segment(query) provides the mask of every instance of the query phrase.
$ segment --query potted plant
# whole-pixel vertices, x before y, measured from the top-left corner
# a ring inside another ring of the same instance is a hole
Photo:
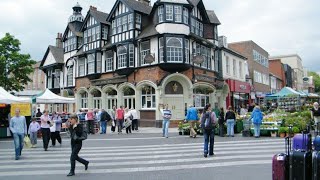
[[[182,122],[179,122],[178,127],[179,135],[182,135],[183,127]]]
[[[298,127],[293,127],[292,130],[294,134],[294,135],[300,133],[300,131]]]
[[[286,127],[280,127],[278,131],[280,137],[283,138],[286,136]]]

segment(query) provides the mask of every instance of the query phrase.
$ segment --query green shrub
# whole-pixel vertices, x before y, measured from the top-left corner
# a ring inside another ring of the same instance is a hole
[[[286,127],[280,127],[278,130],[279,133],[286,133]]]
[[[293,127],[292,129],[293,133],[300,133],[300,131],[298,127]]]

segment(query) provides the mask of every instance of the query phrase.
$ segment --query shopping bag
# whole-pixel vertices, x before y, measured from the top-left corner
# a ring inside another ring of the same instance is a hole
[[[55,132],[56,130],[56,123],[55,122],[51,122],[52,126],[50,128],[50,132]]]
[[[126,119],[123,125],[124,127],[122,128],[126,128],[129,127],[132,123],[133,122],[129,119]]]
[[[24,147],[29,148],[33,147],[32,146],[30,138],[27,136],[25,136],[24,139]]]

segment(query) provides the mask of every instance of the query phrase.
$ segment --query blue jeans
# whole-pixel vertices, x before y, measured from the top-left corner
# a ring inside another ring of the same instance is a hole
[[[101,134],[106,134],[107,122],[105,121],[100,121],[101,130]]]
[[[233,119],[227,119],[226,123],[227,121],[227,135],[230,136],[234,136],[234,128],[235,120]]]
[[[164,137],[168,137],[168,129],[170,124],[170,120],[163,120],[162,127],[163,135]]]
[[[262,125],[258,124],[254,124],[254,135],[255,137],[259,137],[260,135],[260,126]]]
[[[209,153],[209,155],[213,155],[214,139],[215,131],[214,129],[210,130],[208,130],[204,129],[204,154],[208,155],[207,154]],[[208,151],[209,141],[210,143],[210,145],[209,152]]]
[[[20,157],[21,155],[21,150],[22,152],[24,141],[23,143],[24,135],[23,133],[13,133],[14,142],[15,148],[15,152],[16,158]]]

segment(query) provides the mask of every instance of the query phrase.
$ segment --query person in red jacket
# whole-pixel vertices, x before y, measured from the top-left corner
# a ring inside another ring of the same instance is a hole
[[[118,129],[118,134],[122,133],[123,124],[124,120],[124,112],[125,114],[123,107],[124,106],[119,106],[121,107],[117,109],[116,112],[116,117]]]

